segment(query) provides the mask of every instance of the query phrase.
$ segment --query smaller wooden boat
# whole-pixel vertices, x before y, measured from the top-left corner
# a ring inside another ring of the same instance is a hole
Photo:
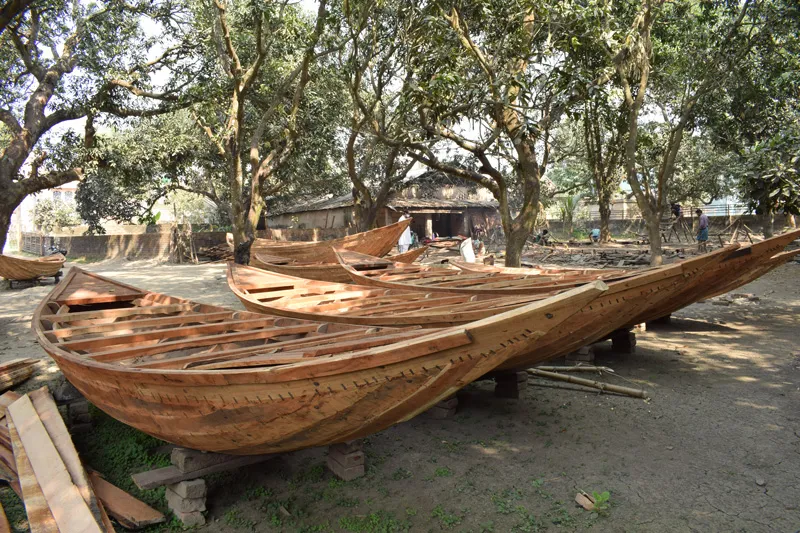
[[[356,252],[377,257],[383,257],[394,247],[405,229],[410,225],[412,219],[406,219],[390,225],[332,240],[313,242],[279,241],[257,238],[252,245],[251,254],[260,253],[308,262],[318,262],[335,263],[337,260],[332,248]]]
[[[74,267],[36,309],[31,326],[40,344],[62,370],[66,378],[93,404],[118,420],[164,440],[193,449],[243,455],[275,453],[357,439],[414,417],[516,355],[536,351],[538,340],[608,289],[601,281],[463,326],[427,330],[365,327],[294,319],[228,309],[142,290]]]
[[[258,312],[300,319],[325,321],[360,325],[441,327],[467,323],[489,317],[536,301],[546,297],[541,295],[516,297],[489,295],[457,295],[428,293],[416,290],[406,291],[312,280],[279,274],[228,262],[228,285],[248,311]]]
[[[251,254],[250,265],[271,272],[308,279],[344,283],[350,283],[349,272],[338,263],[312,262],[299,261],[294,259],[260,253]],[[375,269],[389,267],[393,263],[412,263],[427,251],[429,247],[425,246],[384,258],[379,258],[350,251],[342,251],[341,255],[348,264],[357,270],[366,269]]]
[[[60,271],[66,260],[64,255],[58,254],[32,259],[4,255],[0,254],[0,277],[4,278],[8,280],[21,281],[34,280],[43,277],[55,277],[60,275]]]

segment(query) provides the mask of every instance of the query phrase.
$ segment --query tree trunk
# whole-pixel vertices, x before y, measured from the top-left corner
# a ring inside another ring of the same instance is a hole
[[[643,213],[645,218],[648,231],[648,235],[650,243],[650,248],[651,258],[650,262],[651,266],[659,266],[663,264],[662,245],[660,223],[660,216],[656,213]]]
[[[611,238],[610,227],[611,212],[610,197],[603,189],[598,189],[598,204],[600,219],[600,242],[605,243],[610,242]]]
[[[7,234],[9,230],[11,222],[11,218],[14,210],[14,206],[9,209],[4,203],[0,208],[0,253],[2,253],[7,240]]]
[[[506,249],[505,266],[512,267],[521,267],[521,257],[527,238],[531,232],[523,228],[518,228],[510,232],[506,232]]]
[[[773,225],[774,227],[774,214],[770,212],[765,213],[757,214],[757,219],[762,228],[762,232],[765,238],[771,238],[774,233]]]

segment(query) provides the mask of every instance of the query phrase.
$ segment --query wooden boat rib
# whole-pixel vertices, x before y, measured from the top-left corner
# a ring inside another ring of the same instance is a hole
[[[538,340],[608,289],[601,281],[482,320],[455,327],[428,330],[377,328],[298,320],[232,310],[138,289],[74,267],[35,310],[32,327],[42,347],[54,359],[69,381],[95,405],[117,419],[161,439],[195,449],[244,455],[280,452],[360,438],[416,415],[518,354],[536,351]]]
[[[395,246],[401,234],[411,224],[411,218],[372,230],[358,233],[337,239],[315,242],[276,241],[267,239],[255,239],[251,249],[251,254],[260,253],[308,262],[317,262],[336,263],[337,260],[331,248],[352,251],[377,257],[383,257]]]
[[[539,295],[518,297],[485,295],[434,294],[421,291],[404,291],[311,280],[269,272],[228,262],[228,285],[247,310],[300,319],[317,320],[360,325],[441,327],[467,323],[534,302],[546,296]]]
[[[313,280],[346,283],[350,283],[349,273],[337,262],[333,263],[317,262],[305,262],[278,256],[269,255],[262,253],[256,253],[251,256],[250,265],[271,272]],[[385,259],[375,257],[350,251],[343,251],[342,255],[351,267],[356,269],[369,268],[387,267],[394,263],[412,263],[428,250],[428,246],[416,248],[404,253],[386,257]]]
[[[47,277],[56,276],[67,259],[61,254],[57,254],[34,259],[22,258],[0,254],[0,277],[10,280],[19,281],[33,280],[42,277]]]

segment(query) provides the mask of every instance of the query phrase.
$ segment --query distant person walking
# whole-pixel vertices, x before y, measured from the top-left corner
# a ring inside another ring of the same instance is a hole
[[[709,233],[709,219],[707,215],[706,216],[700,208],[695,211],[699,218],[697,238],[698,244],[698,252],[707,252],[707,244]]]
[[[412,239],[410,225],[403,232],[400,237],[398,241],[398,253],[403,253],[409,250],[409,248],[412,243]],[[403,221],[412,218],[406,210],[400,217],[399,221]]]

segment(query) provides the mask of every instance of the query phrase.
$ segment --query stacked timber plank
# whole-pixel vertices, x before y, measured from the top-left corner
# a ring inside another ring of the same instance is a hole
[[[34,370],[34,366],[40,361],[32,358],[18,358],[0,365],[0,393],[25,381],[31,377]]]
[[[45,387],[22,396],[10,391],[0,396],[0,475],[24,502],[30,529],[34,533],[106,533],[115,531],[106,512],[105,504],[113,516],[125,527],[140,527],[165,520],[162,515],[104,480],[95,473],[90,477],[84,468],[49,390]],[[3,524],[0,516],[0,532]]]

